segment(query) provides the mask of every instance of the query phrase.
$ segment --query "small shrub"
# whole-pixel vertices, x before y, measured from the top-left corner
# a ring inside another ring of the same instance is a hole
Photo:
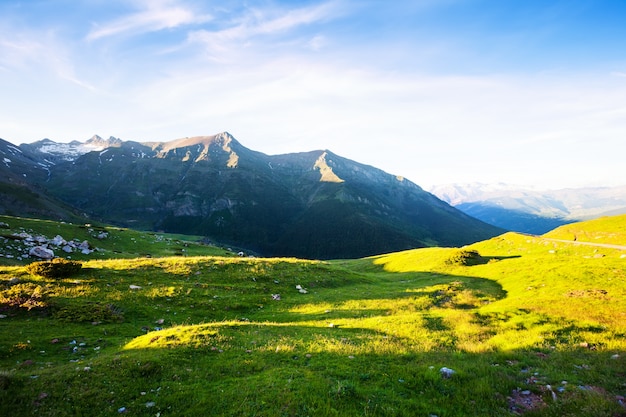
[[[30,274],[40,276],[46,278],[66,278],[79,273],[82,268],[82,264],[80,262],[67,260],[62,258],[56,258],[50,261],[44,261],[34,262],[26,266],[26,271]]]
[[[472,250],[468,250],[460,249],[451,254],[449,258],[445,262],[446,264],[451,265],[467,266],[476,265],[484,263],[484,258],[480,255],[478,251]]]
[[[47,307],[47,301],[49,289],[38,285],[27,283],[29,284],[18,284],[13,286],[6,290],[0,292],[0,307],[11,309],[25,308],[29,310],[34,309],[41,309]]]
[[[76,323],[81,322],[95,322],[108,323],[123,322],[123,313],[120,308],[111,304],[97,303],[86,303],[88,304],[74,305],[70,305],[60,308],[54,313],[54,317],[59,320],[63,321]]]

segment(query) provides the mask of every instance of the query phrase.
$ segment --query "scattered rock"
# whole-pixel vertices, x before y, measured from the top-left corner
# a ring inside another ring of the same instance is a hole
[[[129,285],[129,289],[132,290],[138,290],[142,289],[142,287],[137,285],[131,285],[133,284]]]
[[[545,403],[540,395],[535,394],[528,390],[521,390],[518,388],[512,392],[511,396],[508,397],[509,407],[510,411],[516,414],[521,414],[544,407]]]
[[[449,378],[454,374],[457,372],[447,367],[442,367],[439,371],[442,377],[445,378]]]
[[[281,299],[281,295],[279,294],[272,294],[272,300],[276,301],[280,301]]]
[[[7,223],[3,222],[0,222],[0,228],[5,229],[9,229],[10,227]]]
[[[31,256],[37,257],[41,259],[47,259],[45,260],[53,259],[55,255],[53,251],[44,246],[34,246],[29,250],[28,254]]]

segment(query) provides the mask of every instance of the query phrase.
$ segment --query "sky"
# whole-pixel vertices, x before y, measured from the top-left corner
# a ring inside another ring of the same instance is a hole
[[[58,142],[84,141],[94,135],[138,141],[165,141],[228,131],[244,146],[270,155],[323,149],[406,178],[425,188],[445,183],[504,183],[543,188],[626,185],[626,3],[622,0],[241,0],[3,0],[0,4],[0,137],[16,145],[48,138]]]

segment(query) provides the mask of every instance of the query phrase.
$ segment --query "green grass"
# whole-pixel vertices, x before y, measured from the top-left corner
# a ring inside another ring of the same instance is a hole
[[[101,243],[103,250],[84,257],[82,273],[71,278],[51,279],[28,275],[21,261],[6,258],[0,272],[0,350],[0,416],[110,416],[125,410],[129,415],[150,416],[495,416],[522,414],[529,416],[618,416],[626,413],[618,398],[626,394],[626,275],[621,251],[561,243],[510,233],[463,248],[428,248],[354,260],[320,262],[287,258],[240,258],[227,251],[175,238],[109,227],[110,236]],[[61,229],[65,238],[89,238],[89,228],[10,218],[2,221],[52,237]],[[450,378],[443,378],[439,370],[445,366],[456,371]],[[481,255],[464,262],[473,250]],[[534,405],[527,411],[522,400]],[[170,256],[183,249],[184,256]]]
[[[621,215],[617,216],[611,216],[603,217],[593,220],[565,225],[557,228],[552,231],[545,234],[544,236],[549,238],[608,244],[622,245],[626,245],[626,215]]]

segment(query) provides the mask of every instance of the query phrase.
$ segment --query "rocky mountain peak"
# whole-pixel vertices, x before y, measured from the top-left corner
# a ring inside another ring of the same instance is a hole
[[[107,139],[104,139],[98,135],[94,135],[89,139],[85,142],[85,145],[102,148],[103,149],[107,147],[117,147],[121,146],[123,142],[121,139],[111,136]]]
[[[314,165],[314,169],[319,170],[321,175],[320,182],[329,182],[340,183],[345,181],[334,173],[333,170],[329,164],[329,160],[327,162],[328,152],[324,151],[317,160]]]

